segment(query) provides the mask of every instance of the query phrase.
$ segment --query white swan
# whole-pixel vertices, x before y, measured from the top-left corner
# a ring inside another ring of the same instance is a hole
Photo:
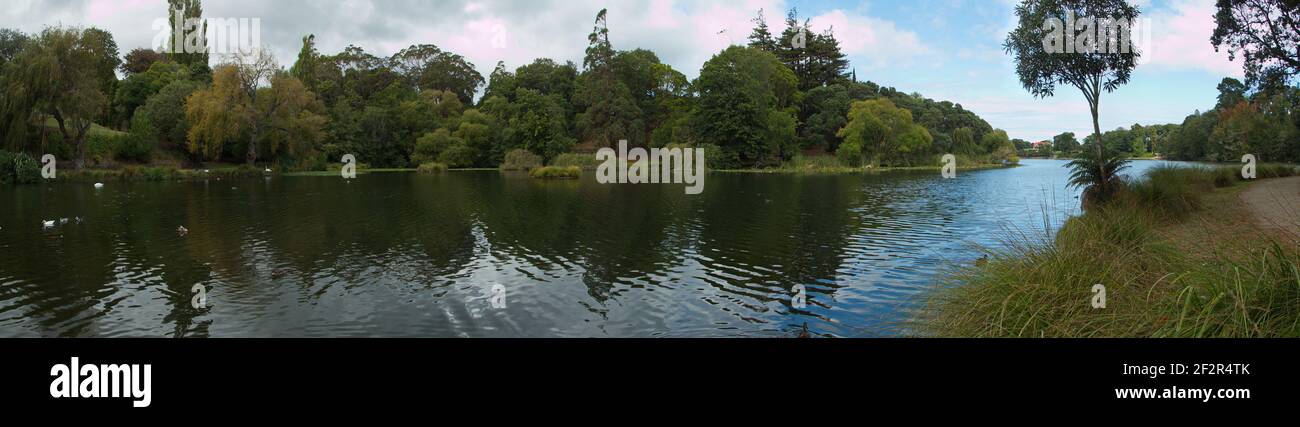
[[[42,221],[43,228],[53,228],[55,224],[55,220],[48,220],[46,221]]]
[[[96,183],[92,186],[97,189],[101,189],[104,188],[104,184],[102,183]]]

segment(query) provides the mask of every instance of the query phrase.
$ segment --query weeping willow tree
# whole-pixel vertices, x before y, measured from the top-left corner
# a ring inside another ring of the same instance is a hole
[[[102,117],[108,106],[107,86],[116,81],[112,74],[120,63],[116,46],[110,35],[102,30],[58,27],[50,27],[25,44],[21,52],[4,66],[5,71],[0,78],[0,91],[6,95],[0,103],[0,118],[7,129],[5,133],[6,145],[18,151],[28,148],[28,127],[35,127],[44,130],[46,118],[52,118],[66,143],[74,149],[74,166],[79,169],[84,166],[85,140],[96,119]]]
[[[283,150],[292,157],[301,157],[311,154],[324,138],[325,119],[323,106],[301,81],[281,69],[264,48],[251,55],[237,56],[238,59],[218,67],[214,73],[212,86],[194,92],[188,99],[186,105],[186,119],[191,125],[187,135],[188,147],[191,153],[210,159],[219,159],[225,151],[225,144],[242,136],[247,138],[245,160],[250,165],[256,162],[262,146],[273,154]]]

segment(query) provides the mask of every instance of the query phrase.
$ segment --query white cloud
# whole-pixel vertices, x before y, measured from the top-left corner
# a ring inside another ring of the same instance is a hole
[[[1166,69],[1188,69],[1205,71],[1218,76],[1242,76],[1242,64],[1230,62],[1227,52],[1216,52],[1210,42],[1216,24],[1213,18],[1216,12],[1214,0],[1173,0],[1168,8],[1157,9],[1147,15],[1152,24],[1152,39],[1149,52],[1144,53],[1149,56],[1142,66]]]
[[[580,64],[596,12],[608,6],[612,44],[619,49],[645,48],[655,52],[665,62],[693,78],[703,63],[730,44],[745,44],[756,12],[761,8],[774,33],[783,30],[786,0],[646,0],[444,1],[422,0],[344,0],[331,2],[306,0],[230,0],[204,3],[205,17],[261,18],[262,40],[286,67],[295,59],[303,36],[314,33],[321,52],[334,53],[353,43],[377,55],[390,55],[413,44],[430,43],[465,56],[486,76],[499,60],[513,68],[543,57]],[[34,33],[47,25],[97,26],[112,31],[122,52],[149,45],[156,32],[149,27],[155,19],[167,17],[165,0],[10,0],[0,14],[0,26]],[[818,32],[833,25],[847,55],[873,63],[906,59],[929,51],[914,33],[898,29],[894,23],[855,12],[834,10],[812,18],[812,27]]]
[[[905,62],[915,57],[931,53],[930,48],[921,41],[919,36],[914,32],[900,29],[891,21],[851,13],[837,9],[812,18],[809,24],[816,33],[832,28],[836,37],[840,41],[843,52],[847,55],[866,59],[871,67],[878,67]]]

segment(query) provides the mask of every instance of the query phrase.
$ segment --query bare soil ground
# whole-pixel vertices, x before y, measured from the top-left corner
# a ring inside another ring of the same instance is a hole
[[[1239,198],[1247,209],[1253,214],[1256,225],[1262,229],[1269,232],[1279,238],[1288,238],[1292,240],[1300,240],[1300,177],[1285,178],[1264,180],[1252,185],[1240,194]]]

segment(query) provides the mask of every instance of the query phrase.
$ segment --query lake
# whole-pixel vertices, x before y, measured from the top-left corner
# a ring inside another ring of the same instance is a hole
[[[976,245],[996,245],[1005,229],[1040,230],[1047,212],[1053,228],[1078,210],[1077,191],[1067,191],[1065,161],[1025,160],[1020,168],[962,172],[954,179],[942,179],[938,172],[904,171],[867,175],[708,174],[703,195],[687,196],[680,185],[601,185],[590,175],[576,181],[543,181],[492,171],[460,171],[436,175],[373,173],[348,182],[338,177],[284,177],[180,183],[110,182],[101,190],[81,182],[0,188],[0,337],[784,337],[796,335],[805,323],[815,336],[870,337],[907,335],[905,322],[945,269],[977,258]],[[807,307],[794,309],[793,292],[801,287],[806,291]],[[196,284],[205,292],[204,307],[194,308]],[[68,223],[45,229],[41,220],[69,218]],[[1133,175],[1161,162],[1134,162]]]

